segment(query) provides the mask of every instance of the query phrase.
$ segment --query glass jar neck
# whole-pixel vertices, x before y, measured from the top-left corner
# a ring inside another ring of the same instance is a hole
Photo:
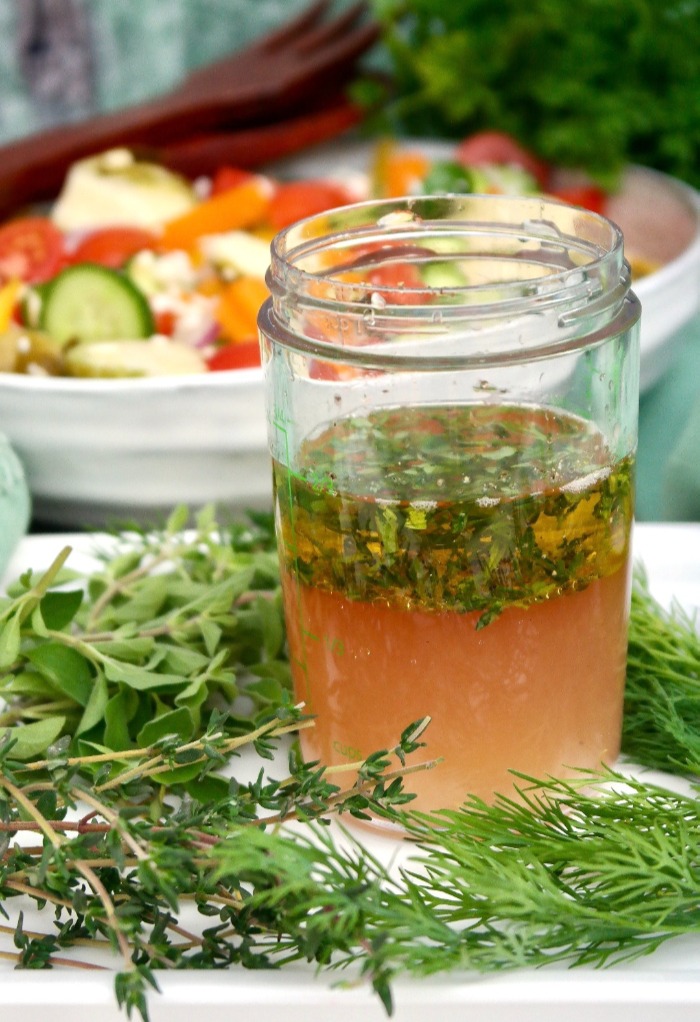
[[[262,331],[286,347],[386,368],[401,363],[459,365],[531,360],[547,354],[593,344],[633,322],[638,315],[637,302],[629,302],[630,282],[620,230],[610,221],[594,213],[541,197],[457,195],[361,203],[301,221],[274,238],[268,281],[272,297],[261,312]]]

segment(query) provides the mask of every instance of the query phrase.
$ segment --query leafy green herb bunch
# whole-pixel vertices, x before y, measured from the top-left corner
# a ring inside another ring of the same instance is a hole
[[[694,0],[581,0],[573,6],[565,0],[500,0],[372,0],[383,27],[383,44],[390,75],[389,101],[381,103],[382,119],[373,125],[419,136],[461,137],[481,129],[507,132],[542,158],[557,165],[585,168],[605,186],[613,186],[625,162],[642,163],[700,186],[700,2]],[[359,94],[376,103],[378,86],[366,82]]]
[[[44,575],[24,574],[0,603],[0,735],[11,733],[14,759],[42,757],[57,740],[68,736],[72,755],[86,755],[148,747],[168,735],[185,742],[201,734],[213,709],[225,710],[229,734],[245,733],[289,700],[290,684],[276,554],[269,515],[222,530],[216,523],[212,507],[201,513],[194,529],[182,531],[189,512],[179,507],[162,530],[109,537],[101,554],[95,540],[98,568],[86,577],[73,570],[67,547]]]

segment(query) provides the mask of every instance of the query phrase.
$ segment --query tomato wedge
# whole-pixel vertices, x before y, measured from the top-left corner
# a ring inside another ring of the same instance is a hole
[[[157,239],[153,234],[141,227],[106,227],[93,231],[82,239],[70,257],[74,263],[85,262],[95,262],[112,269],[119,269],[138,251],[152,247]]]
[[[251,171],[245,170],[230,166],[224,165],[219,168],[215,173],[212,180],[211,191],[212,196],[218,195],[224,192],[236,187],[244,181],[253,176]]]
[[[65,254],[63,236],[48,218],[36,216],[20,218],[6,223],[0,227],[0,280],[20,279],[29,283],[38,283],[48,280],[62,267]]]
[[[316,180],[305,180],[280,184],[271,200],[268,212],[268,218],[274,230],[280,230],[299,220],[324,212],[329,209],[348,204],[353,198],[344,186],[330,181]]]
[[[221,346],[207,360],[207,365],[210,371],[222,371],[242,368],[257,367],[261,366],[260,348],[257,339],[243,342],[228,343]]]
[[[371,270],[368,275],[369,282],[385,300],[388,305],[423,305],[430,299],[426,292],[426,287],[416,266],[408,262],[397,262],[379,265]]]
[[[579,206],[600,214],[605,214],[607,195],[602,189],[594,185],[587,185],[583,184],[553,189],[549,189],[549,194],[572,205]]]
[[[508,134],[496,131],[486,131],[477,133],[467,138],[457,146],[455,154],[457,161],[466,165],[478,166],[486,164],[498,164],[519,166],[532,175],[537,181],[541,188],[545,188],[550,175],[550,167]]]

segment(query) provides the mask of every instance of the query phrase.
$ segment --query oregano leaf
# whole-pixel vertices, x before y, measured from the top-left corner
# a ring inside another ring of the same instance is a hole
[[[123,691],[119,691],[108,699],[104,711],[105,726],[103,740],[103,744],[111,750],[120,751],[130,748],[132,744],[128,723],[130,718],[128,698]]]
[[[43,621],[47,628],[55,631],[64,629],[74,618],[82,603],[84,594],[81,590],[71,590],[58,592],[50,591],[41,599],[40,606]]]
[[[90,731],[104,718],[109,697],[107,682],[102,673],[98,672],[93,679],[88,699],[84,706],[84,711],[76,728],[75,735],[78,736]]]
[[[141,747],[149,747],[168,735],[175,735],[184,740],[190,739],[194,731],[192,715],[186,708],[182,707],[163,714],[143,726],[136,737],[137,744]]]
[[[0,629],[0,669],[4,669],[9,667],[16,661],[20,651],[21,637],[21,623],[19,610],[7,619]]]
[[[8,734],[14,743],[10,752],[10,758],[24,761],[32,759],[46,752],[49,747],[60,735],[66,723],[66,718],[62,716],[51,716],[42,720],[13,727],[0,727],[0,739]]]
[[[87,704],[93,685],[93,673],[89,663],[84,656],[74,649],[56,642],[49,642],[28,651],[27,658],[37,669],[46,678],[59,690],[83,707]]]

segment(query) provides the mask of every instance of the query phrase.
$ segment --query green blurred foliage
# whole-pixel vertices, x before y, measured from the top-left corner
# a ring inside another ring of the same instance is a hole
[[[392,80],[390,96],[374,126],[414,135],[460,137],[481,129],[506,131],[544,158],[559,165],[585,168],[604,184],[611,185],[625,162],[644,163],[700,186],[700,0],[556,0],[424,0],[373,0],[373,8],[383,24],[383,43]]]

